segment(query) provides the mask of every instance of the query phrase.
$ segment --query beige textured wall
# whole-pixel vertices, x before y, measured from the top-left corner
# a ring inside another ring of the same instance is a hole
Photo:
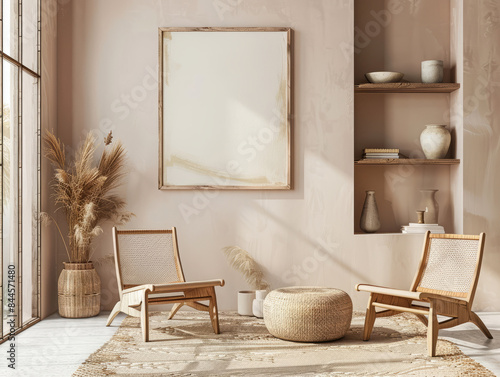
[[[41,48],[42,52],[41,61],[41,126],[42,130],[57,130],[57,18],[58,4],[57,0],[42,1],[42,33]],[[41,317],[44,318],[57,310],[57,264],[58,263],[55,231],[52,227],[42,227],[42,239],[41,266],[42,270],[41,293],[42,300],[41,305]],[[51,211],[53,207],[51,203],[49,186],[52,169],[46,159],[42,159],[42,194],[41,201],[42,211]]]
[[[74,0],[61,7],[58,20],[58,113],[59,135],[74,147],[90,129],[101,137],[110,129],[127,146],[129,174],[121,193],[128,199],[129,207],[137,216],[128,224],[128,228],[153,228],[177,226],[185,274],[190,279],[225,278],[227,285],[218,291],[221,308],[236,308],[236,291],[248,288],[241,276],[229,268],[221,252],[223,246],[238,245],[248,250],[264,267],[266,276],[274,288],[286,285],[321,285],[341,288],[350,294],[357,309],[365,307],[367,296],[353,291],[355,283],[366,282],[405,288],[410,285],[420,255],[422,238],[417,235],[353,235],[354,210],[353,159],[354,142],[353,111],[353,57],[351,52],[353,36],[353,0],[246,0],[241,2],[225,0],[141,1],[125,0]],[[157,191],[157,28],[161,26],[290,26],[295,32],[294,190],[278,192],[212,191]],[[117,297],[113,265],[105,262],[98,270],[102,279],[104,308],[110,309]],[[105,233],[95,242],[96,260],[112,253],[110,226],[105,226]],[[479,308],[487,308],[487,292],[480,292],[478,299]],[[59,262],[64,261],[64,253],[59,249]],[[498,271],[487,271],[486,275],[498,275]]]
[[[497,289],[500,285],[500,235],[498,226],[500,219],[500,198],[498,191],[500,180],[500,110],[498,106],[500,102],[500,73],[498,66],[500,59],[499,41],[500,37],[500,3],[495,1],[477,0],[464,2],[464,104],[463,108],[464,118],[464,231],[471,233],[482,231],[487,233],[486,247],[481,278],[477,293],[480,305],[485,310],[499,310],[500,295]]]

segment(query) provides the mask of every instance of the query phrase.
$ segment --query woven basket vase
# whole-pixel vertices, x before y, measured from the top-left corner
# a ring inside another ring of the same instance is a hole
[[[335,340],[344,336],[350,326],[352,315],[352,302],[348,294],[341,290],[333,288],[311,287],[289,287],[275,290],[269,293],[264,302],[264,322],[269,332],[276,337],[286,340],[305,342],[319,342]]]
[[[59,313],[62,317],[71,318],[85,318],[95,316],[99,314],[100,310],[101,282],[92,262],[87,263],[64,263],[64,268],[61,273],[58,282],[58,305]]]

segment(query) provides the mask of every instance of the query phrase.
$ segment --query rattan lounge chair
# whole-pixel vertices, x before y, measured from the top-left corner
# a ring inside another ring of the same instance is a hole
[[[488,338],[492,339],[492,335],[478,316],[471,310],[480,272],[485,239],[485,234],[476,235],[434,234],[427,232],[425,236],[422,259],[410,290],[408,291],[363,284],[356,285],[356,290],[370,292],[370,296],[366,313],[363,340],[369,340],[373,329],[375,319],[379,317],[391,316],[400,312],[409,312],[414,314],[428,327],[427,342],[429,356],[435,356],[437,339],[439,329],[450,328],[470,321],[476,325]],[[452,317],[439,323],[437,315]],[[421,305],[426,302],[430,307]],[[376,312],[376,307],[383,310]]]
[[[168,318],[172,318],[184,304],[199,310],[209,312],[212,325],[215,333],[220,334],[215,286],[224,286],[224,280],[217,280],[186,282],[179,255],[176,232],[175,227],[170,230],[119,230],[113,228],[114,251],[116,271],[120,300],[115,306],[109,316],[106,326],[110,325],[119,312],[123,312],[129,315],[141,318],[141,325],[144,342],[149,342],[149,305],[175,303]],[[208,305],[200,303],[200,301],[208,301]]]

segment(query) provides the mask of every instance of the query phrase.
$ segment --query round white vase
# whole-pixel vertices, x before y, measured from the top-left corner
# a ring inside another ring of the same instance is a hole
[[[375,198],[375,191],[371,190],[366,191],[366,195],[361,216],[360,221],[360,227],[363,232],[368,233],[373,233],[379,230],[381,225],[377,206]]]
[[[267,294],[267,290],[257,290],[256,293],[256,297],[253,301],[253,305],[252,307],[253,311],[253,315],[258,318],[263,318],[263,306],[264,300]]]
[[[425,211],[424,218],[424,222],[427,224],[438,224],[439,208],[438,202],[435,197],[437,189],[423,189],[425,190],[420,190],[421,194],[421,198],[419,204],[419,209]]]
[[[427,60],[421,62],[421,79],[422,83],[439,83],[443,82],[443,60]]]
[[[429,124],[431,125],[426,125],[426,128],[422,132],[420,136],[420,141],[422,149],[427,159],[441,159],[445,158],[448,152],[450,146],[451,140],[451,135],[449,131],[445,128],[445,125]]]
[[[238,314],[248,316],[253,316],[253,300],[254,300],[256,296],[255,291],[239,291],[238,294]]]

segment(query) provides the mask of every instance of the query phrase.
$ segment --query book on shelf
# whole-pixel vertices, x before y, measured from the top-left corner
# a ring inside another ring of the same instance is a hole
[[[444,234],[445,232],[444,227],[437,224],[426,224],[412,223],[408,223],[410,224],[406,226],[402,226],[401,231],[406,234],[423,234],[430,230],[431,233],[440,234]]]
[[[385,154],[390,153],[395,153],[397,154],[401,151],[397,148],[366,148],[362,151],[366,154],[369,153],[381,153]]]
[[[364,153],[362,158],[365,159],[401,159],[408,158],[408,157],[400,153]]]

